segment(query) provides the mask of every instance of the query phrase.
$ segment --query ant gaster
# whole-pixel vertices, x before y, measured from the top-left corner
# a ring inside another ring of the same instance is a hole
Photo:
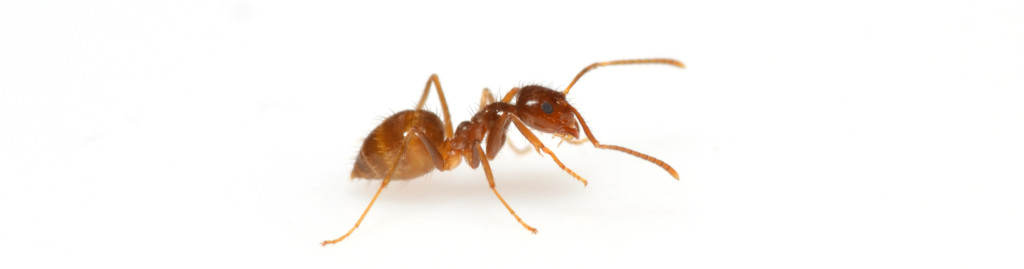
[[[520,224],[531,232],[536,233],[536,229],[526,224],[512,209],[497,191],[488,161],[493,160],[506,141],[506,132],[512,124],[531,144],[536,151],[547,153],[560,168],[585,185],[587,181],[563,164],[529,129],[552,134],[574,144],[580,144],[589,140],[595,147],[621,151],[656,164],[678,180],[679,176],[672,167],[660,160],[624,147],[599,143],[594,137],[580,113],[564,98],[574,84],[589,70],[602,66],[632,64],[666,64],[684,68],[683,63],[670,59],[636,59],[593,63],[580,71],[564,91],[559,92],[543,86],[531,85],[512,89],[497,103],[488,89],[484,89],[479,111],[468,121],[461,122],[454,132],[445,98],[437,74],[430,77],[415,110],[405,110],[388,117],[368,135],[363,144],[351,173],[351,178],[382,179],[381,185],[354,226],[345,234],[337,239],[324,241],[322,245],[337,243],[351,234],[360,224],[375,201],[391,180],[405,180],[419,177],[436,169],[443,171],[454,169],[463,161],[475,169],[482,163],[490,188],[505,207]],[[432,83],[439,98],[444,118],[444,122],[435,114],[422,109],[430,91]],[[586,135],[585,139],[579,139],[580,126]]]

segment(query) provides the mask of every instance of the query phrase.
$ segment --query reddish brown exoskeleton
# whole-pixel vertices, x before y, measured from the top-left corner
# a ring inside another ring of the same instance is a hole
[[[429,78],[416,109],[401,111],[387,118],[367,136],[363,144],[350,177],[382,180],[381,185],[354,226],[345,234],[337,239],[324,241],[322,245],[337,243],[348,236],[357,228],[384,188],[393,180],[405,180],[419,177],[436,169],[443,171],[454,169],[463,161],[475,169],[482,163],[490,187],[496,196],[522,226],[534,233],[536,229],[526,224],[511,208],[497,191],[488,161],[493,160],[506,142],[506,132],[512,124],[531,144],[536,151],[548,154],[559,167],[585,185],[587,181],[563,164],[529,129],[553,134],[576,145],[589,140],[595,147],[621,151],[656,164],[678,180],[679,176],[672,167],[660,160],[624,147],[599,143],[593,135],[579,112],[567,102],[565,96],[580,77],[590,70],[602,66],[632,64],[665,64],[684,68],[683,63],[670,59],[637,59],[593,63],[580,71],[565,90],[560,92],[542,86],[532,85],[512,89],[497,103],[489,90],[484,89],[479,111],[468,121],[461,122],[454,132],[447,105],[437,74]],[[432,83],[439,97],[444,117],[443,121],[435,114],[422,109],[430,91]],[[587,137],[579,140],[580,126]]]

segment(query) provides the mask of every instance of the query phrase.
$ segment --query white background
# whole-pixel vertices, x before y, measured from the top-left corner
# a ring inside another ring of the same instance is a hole
[[[161,268],[264,267],[273,268],[464,267],[887,268],[1019,268],[1024,266],[1024,108],[1024,1],[860,1],[842,4],[818,1],[742,1],[570,3],[508,1],[501,3],[345,3],[338,1],[232,1],[6,2],[0,5],[0,268],[73,267]],[[482,171],[464,167],[388,187],[356,233],[342,243],[324,248],[317,243],[340,236],[354,223],[377,187],[374,182],[347,179],[362,139],[384,117],[414,105],[429,74],[439,73],[456,123],[472,116],[483,87],[502,92],[531,82],[562,88],[581,68],[595,61],[666,56],[687,62],[687,70],[655,65],[600,68],[584,77],[569,95],[602,142],[627,146],[665,160],[681,172],[678,182],[655,166],[621,153],[546,141],[564,162],[592,182],[586,189],[544,157],[503,152],[493,163],[498,189],[526,221],[540,230],[535,236],[520,227],[488,190]]]

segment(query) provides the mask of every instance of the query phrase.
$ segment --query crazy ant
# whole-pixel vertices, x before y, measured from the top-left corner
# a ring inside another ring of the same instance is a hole
[[[494,159],[506,141],[506,132],[512,123],[538,153],[542,151],[550,156],[559,167],[586,186],[587,181],[566,166],[529,129],[550,133],[574,144],[584,143],[589,140],[595,147],[620,151],[656,164],[678,180],[679,176],[673,168],[661,160],[624,147],[599,143],[593,135],[579,112],[568,103],[565,96],[576,82],[587,72],[598,67],[614,65],[639,64],[665,64],[684,68],[683,63],[670,59],[634,59],[594,63],[584,68],[563,91],[559,92],[546,87],[535,85],[513,88],[497,103],[488,89],[484,89],[479,111],[468,121],[462,121],[454,132],[445,98],[437,74],[431,75],[415,110],[404,110],[387,118],[368,135],[363,144],[351,173],[351,178],[382,179],[381,185],[354,226],[344,235],[336,239],[322,242],[323,246],[336,243],[348,237],[360,224],[378,197],[391,180],[405,180],[417,178],[436,169],[442,171],[450,170],[458,166],[463,160],[474,170],[482,163],[490,188],[505,207],[522,226],[535,234],[536,229],[526,224],[512,209],[497,191],[488,161]],[[430,91],[432,83],[439,98],[444,117],[443,123],[436,114],[422,109]],[[582,126],[586,139],[579,139],[579,126]],[[482,146],[486,141],[486,149]]]

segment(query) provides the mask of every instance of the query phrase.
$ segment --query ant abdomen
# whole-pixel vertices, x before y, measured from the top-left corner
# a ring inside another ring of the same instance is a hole
[[[405,110],[388,117],[367,136],[358,155],[351,174],[351,178],[383,179],[398,160],[398,166],[391,179],[413,179],[435,170],[435,164],[431,157],[431,153],[415,132],[422,134],[426,139],[436,145],[442,145],[445,139],[443,131],[444,126],[441,120],[436,114],[423,110]],[[404,154],[399,158],[400,149],[407,136],[411,136]],[[413,131],[403,132],[407,127],[411,127]]]

